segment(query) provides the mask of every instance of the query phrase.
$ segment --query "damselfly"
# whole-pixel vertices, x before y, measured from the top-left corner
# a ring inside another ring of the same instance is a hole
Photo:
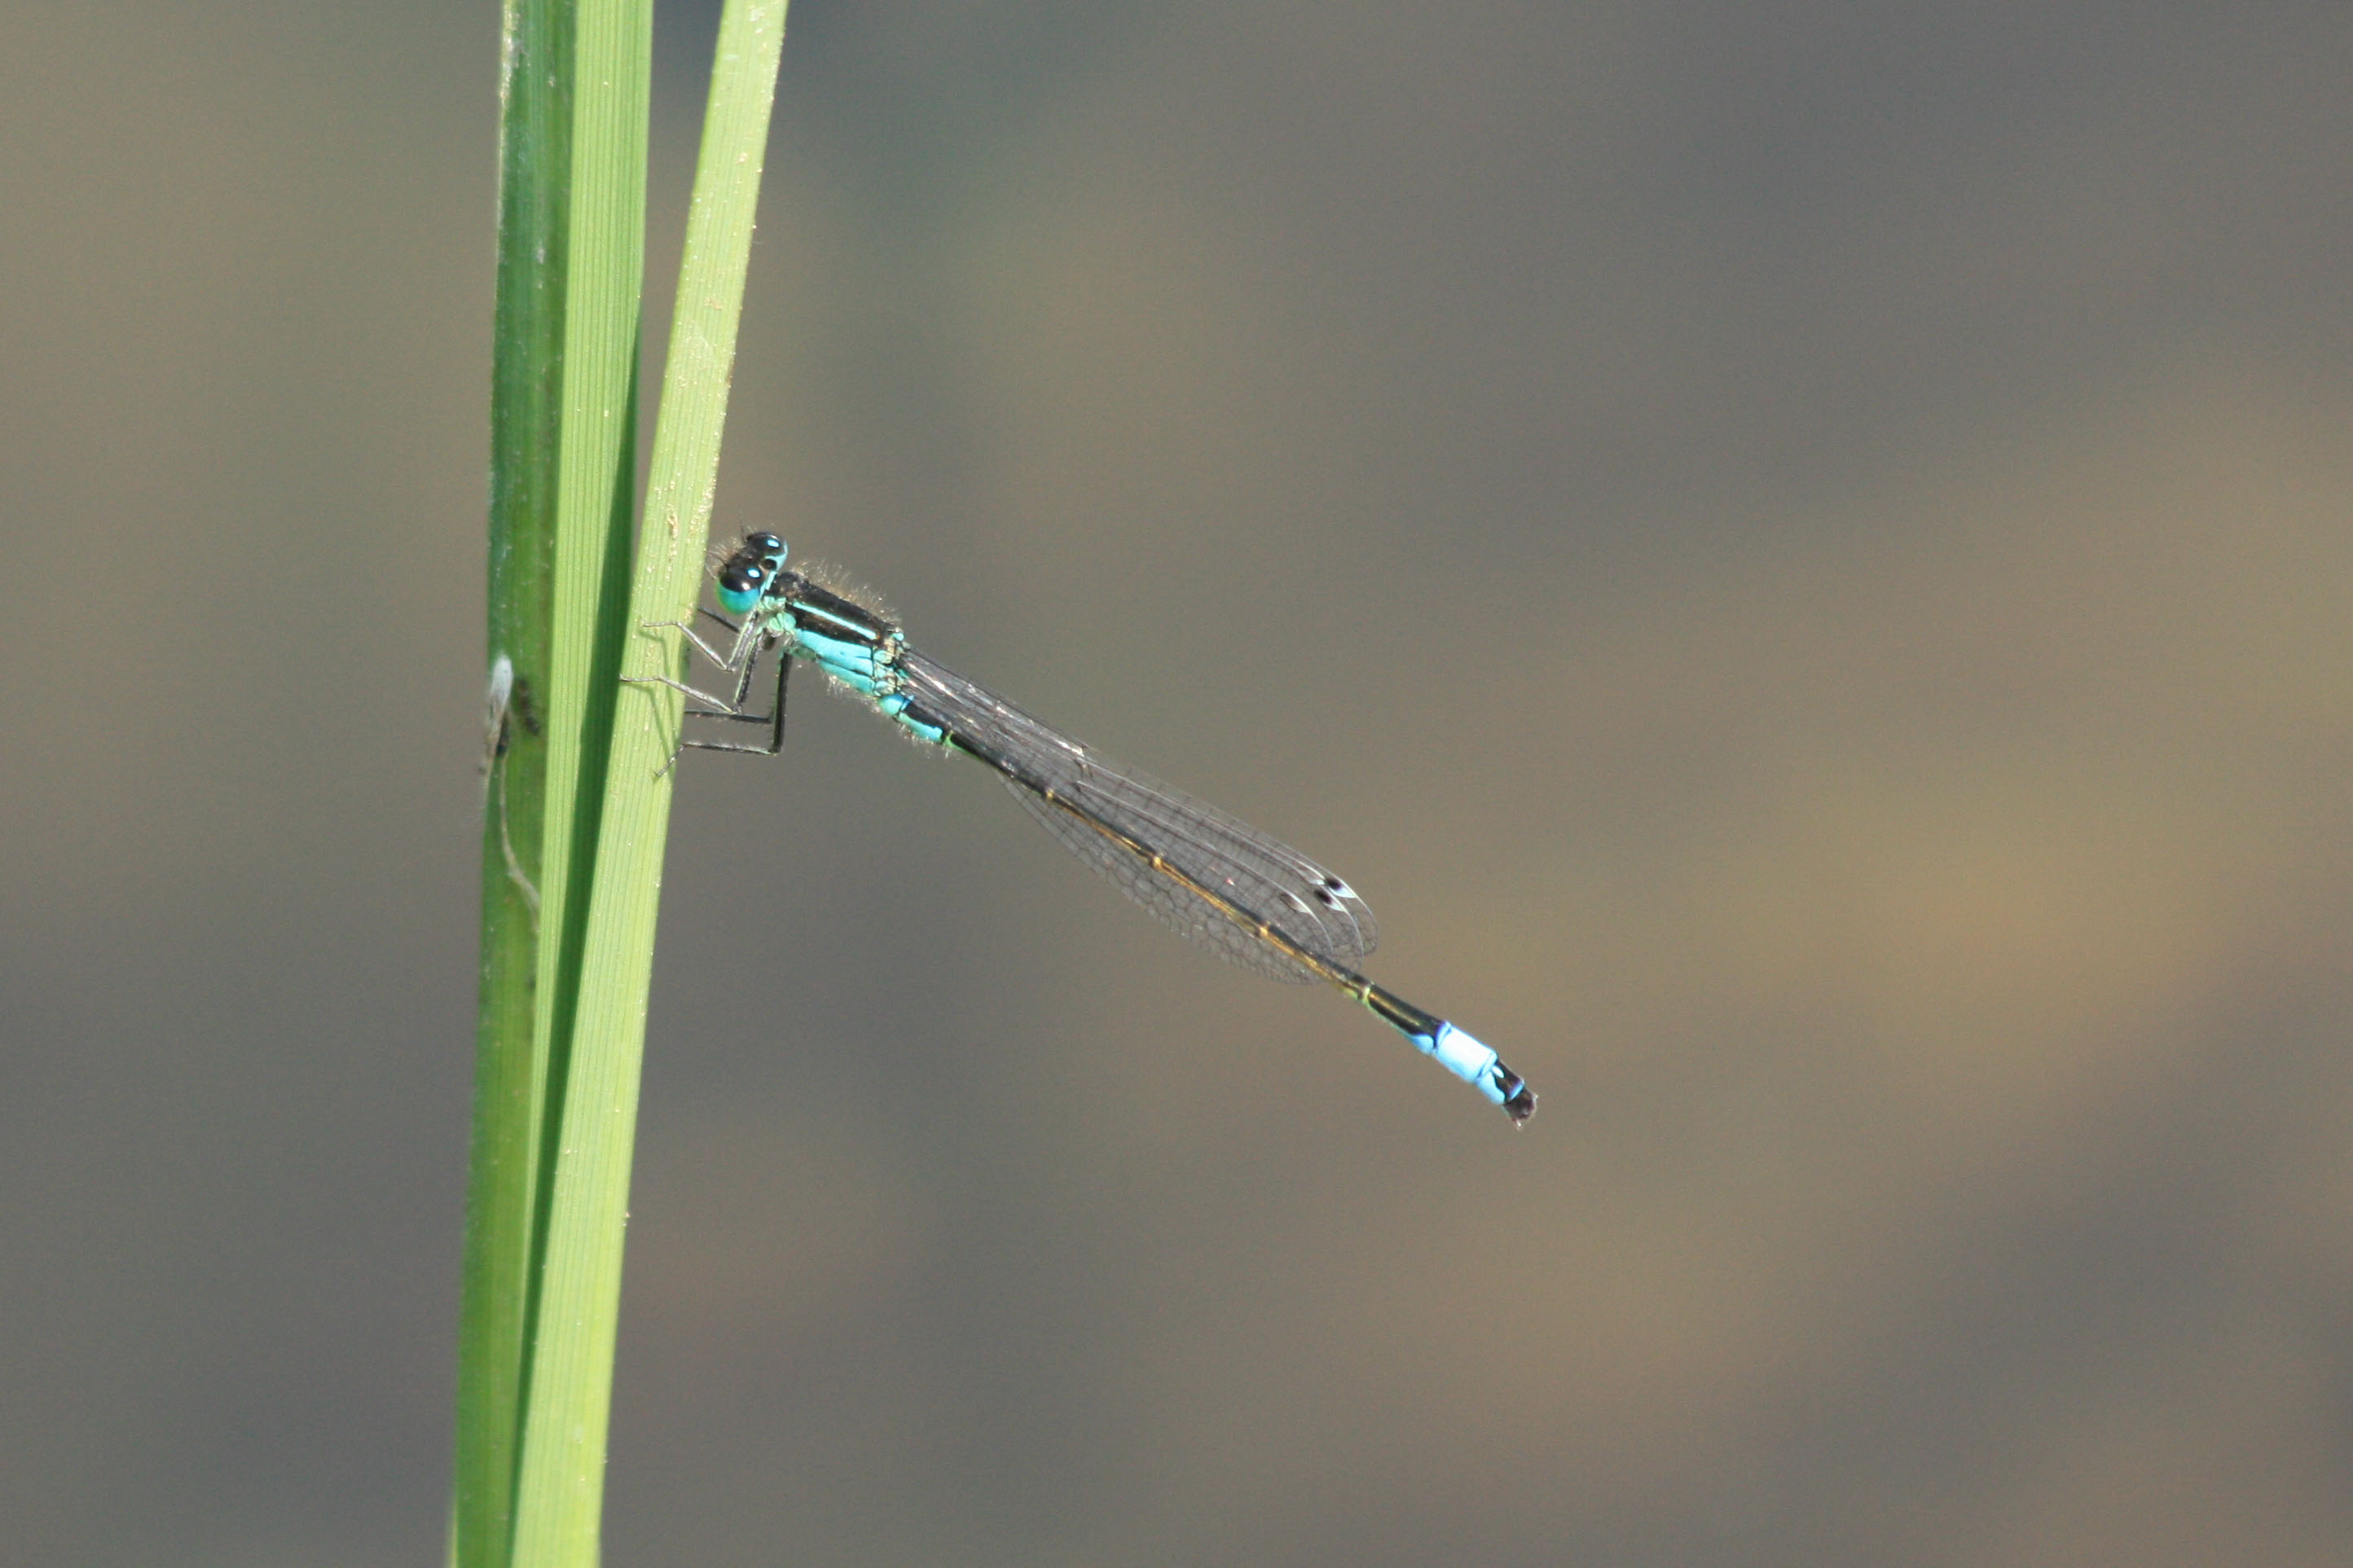
[[[765,725],[771,732],[759,745],[684,739],[685,747],[775,755],[782,747],[789,673],[795,659],[806,659],[923,742],[960,752],[995,769],[1017,799],[1054,837],[1161,921],[1230,962],[1281,981],[1328,983],[1370,1010],[1521,1124],[1535,1111],[1536,1095],[1491,1049],[1460,1028],[1370,982],[1356,969],[1378,942],[1371,910],[1350,885],[1313,860],[1213,806],[1099,754],[907,646],[899,626],[878,609],[784,567],[787,547],[773,533],[753,532],[718,566],[716,597],[736,621],[706,607],[701,612],[737,634],[725,654],[679,624],[703,656],[737,679],[726,699],[659,676],[624,679],[675,688],[706,707],[687,709],[688,716]],[[777,671],[772,708],[765,715],[745,710],[760,658],[774,652]]]

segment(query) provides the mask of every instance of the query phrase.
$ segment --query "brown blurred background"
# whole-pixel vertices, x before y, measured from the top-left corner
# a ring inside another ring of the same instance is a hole
[[[930,760],[810,683],[783,761],[690,760],[681,788],[652,1016],[609,1486],[608,1563],[2339,1564],[2353,1559],[2353,20],[2342,5],[1081,3],[796,3],[718,522],[770,528],[883,591],[923,647],[1075,731],[1328,858],[1372,898],[1388,937],[1374,974],[1494,1042],[1545,1095],[1523,1135],[1334,995],[1270,985],[1188,952],[1058,852],[976,768]],[[0,1559],[15,1564],[396,1564],[438,1558],[446,1499],[471,1022],[496,6],[283,3],[0,11]],[[671,269],[713,10],[662,16],[653,273]]]

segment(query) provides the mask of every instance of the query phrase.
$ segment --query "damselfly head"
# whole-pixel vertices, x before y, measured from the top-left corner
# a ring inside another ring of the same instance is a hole
[[[747,614],[755,606],[779,570],[787,552],[784,542],[773,533],[755,532],[747,534],[742,544],[722,563],[718,571],[716,595],[724,608],[739,616]]]

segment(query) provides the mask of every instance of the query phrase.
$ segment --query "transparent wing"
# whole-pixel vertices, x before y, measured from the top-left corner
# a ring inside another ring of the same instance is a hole
[[[1377,944],[1377,924],[1362,897],[1325,868],[1218,808],[1093,752],[996,695],[911,649],[900,658],[908,697],[999,761],[1008,790],[1058,840],[1163,922],[1233,963],[1274,978],[1299,983],[1323,978],[1254,933],[1249,923],[1263,922],[1319,960],[1353,971]]]

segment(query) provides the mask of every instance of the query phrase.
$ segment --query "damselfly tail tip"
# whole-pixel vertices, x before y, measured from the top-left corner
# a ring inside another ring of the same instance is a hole
[[[1441,1019],[1425,1032],[1393,1022],[1421,1052],[1433,1057],[1451,1072],[1478,1090],[1486,1100],[1505,1110],[1516,1126],[1524,1123],[1535,1112],[1536,1097],[1523,1079],[1504,1064],[1492,1048],[1450,1022]],[[1386,997],[1377,987],[1368,988],[1373,995]]]
[[[1535,1093],[1523,1080],[1498,1063],[1497,1068],[1502,1079],[1498,1087],[1505,1091],[1501,1106],[1511,1119],[1514,1130],[1521,1128],[1535,1113],[1537,1099]]]

